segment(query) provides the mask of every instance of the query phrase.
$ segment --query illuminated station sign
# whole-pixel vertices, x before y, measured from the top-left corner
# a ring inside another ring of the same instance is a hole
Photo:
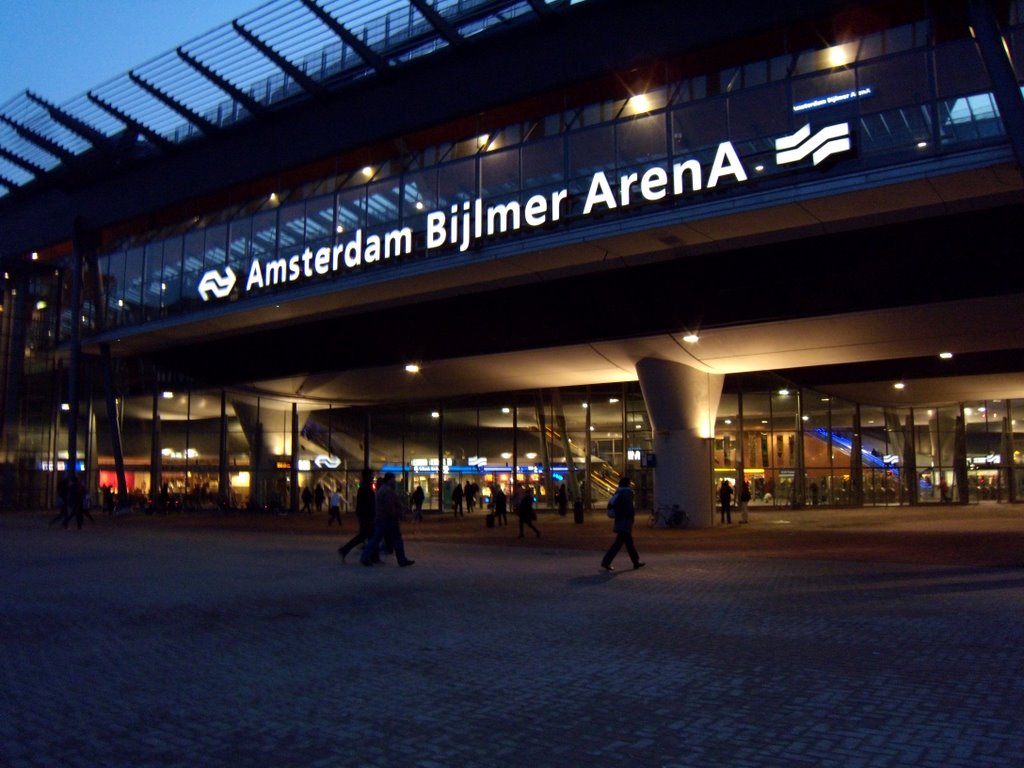
[[[686,198],[727,185],[734,186],[747,183],[751,177],[731,141],[719,143],[713,160],[707,165],[694,158],[610,177],[604,170],[592,174],[586,195],[575,200],[567,188],[529,197],[525,202],[514,200],[489,205],[479,198],[426,214],[424,231],[417,236],[410,226],[398,228],[379,234],[367,234],[357,228],[349,238],[333,245],[307,249],[289,257],[253,259],[246,275],[240,276],[230,267],[206,272],[198,283],[198,292],[203,301],[227,298],[237,288],[246,295],[267,288],[325,278],[362,267],[412,256],[418,247],[428,253],[456,250],[461,253],[480,242],[552,225],[570,218],[584,218],[677,198]],[[815,167],[827,158],[851,151],[850,124],[840,122],[812,132],[809,123],[794,134],[775,139],[775,163],[777,167],[798,166],[809,159]]]

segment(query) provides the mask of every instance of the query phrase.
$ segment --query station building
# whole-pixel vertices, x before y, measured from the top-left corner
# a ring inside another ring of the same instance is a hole
[[[303,487],[339,488],[351,502],[363,467],[397,472],[407,490],[424,487],[428,509],[449,509],[454,484],[528,485],[545,508],[563,483],[575,514],[602,505],[622,474],[631,475],[645,510],[685,509],[693,526],[712,526],[718,486],[749,484],[754,505],[839,506],[1019,501],[1024,493],[1024,270],[1021,255],[1024,149],[1024,3],[975,0],[928,2],[569,0],[273,0],[62,105],[27,90],[0,105],[0,198],[2,443],[0,501],[5,509],[52,507],[63,479],[80,478],[95,499],[144,508],[298,510]]]

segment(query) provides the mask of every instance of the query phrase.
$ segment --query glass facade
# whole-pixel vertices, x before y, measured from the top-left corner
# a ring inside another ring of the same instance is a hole
[[[610,178],[696,159],[705,170],[711,167],[721,142],[731,141],[758,190],[778,189],[794,183],[791,170],[774,162],[776,139],[811,123],[850,121],[856,144],[856,157],[843,165],[851,173],[942,157],[1003,142],[1003,130],[984,68],[972,39],[933,43],[930,25],[923,21],[826,49],[800,52],[655,87],[643,94],[586,105],[424,150],[269,197],[239,216],[234,208],[208,220],[187,223],[182,232],[161,239],[129,242],[98,257],[98,296],[87,295],[86,323],[93,329],[129,327],[160,318],[202,311],[198,281],[208,271],[231,267],[240,278],[229,300],[245,300],[243,286],[251,261],[282,258],[348,242],[358,229],[364,238],[408,227],[415,234],[414,253],[403,258],[423,258],[426,216],[433,211],[448,212],[478,198],[485,204],[525,203],[531,196],[567,189],[574,199],[586,197],[594,174],[602,171]],[[713,198],[685,195],[615,214],[635,217],[668,205],[684,208],[741,193],[722,185]],[[583,227],[600,221],[599,215],[583,219],[577,209],[564,215],[564,226]],[[518,233],[516,241],[547,236],[550,226]],[[333,284],[351,272],[336,272],[329,280]],[[267,290],[287,290],[288,282]],[[1020,41],[1019,29],[1009,39]]]
[[[130,502],[136,509],[285,511],[297,508],[292,486],[341,490],[350,510],[364,460],[376,471],[395,471],[409,493],[419,484],[426,494],[425,510],[451,514],[454,485],[478,484],[485,507],[496,484],[508,491],[514,478],[532,488],[541,510],[556,510],[555,493],[564,482],[572,508],[578,500],[586,508],[598,508],[613,493],[622,472],[633,477],[639,509],[655,509],[651,429],[638,383],[623,384],[505,393],[428,403],[358,408],[303,404],[293,412],[292,401],[220,391],[161,391],[118,401],[117,408]],[[1024,400],[972,403],[936,409],[889,409],[860,405],[766,379],[742,391],[723,393],[712,441],[712,495],[723,478],[737,488],[742,479],[751,485],[751,509],[910,505],[949,502],[1011,502],[1024,499],[1024,427],[1013,415],[1024,411]],[[79,408],[78,453],[81,468],[99,498],[105,486],[117,486],[109,422],[101,403],[87,400]],[[52,504],[56,475],[65,465],[68,441],[66,411],[51,442],[45,434],[30,470],[38,476],[32,507]]]
[[[202,313],[198,283],[207,271],[231,268],[243,283],[252,261],[283,258],[404,227],[422,234],[429,211],[448,211],[474,200],[497,205],[565,189],[582,198],[599,171],[614,177],[693,160],[704,170],[713,164],[721,142],[732,141],[760,191],[783,190],[801,179],[775,164],[776,139],[812,122],[851,121],[858,146],[847,172],[858,174],[1004,145],[1003,129],[975,43],[968,39],[936,42],[929,24],[921,21],[827,49],[796,52],[660,84],[642,94],[585,104],[360,168],[99,250],[74,288],[69,270],[16,278],[4,274],[0,337],[4,381],[21,380],[18,400],[5,399],[7,498],[18,507],[53,505],[57,475],[67,463],[71,413],[76,413],[76,456],[94,494],[115,483],[114,434],[120,437],[130,501],[135,507],[294,509],[299,487],[339,487],[351,506],[362,465],[398,471],[408,491],[422,485],[433,510],[449,510],[454,484],[477,483],[486,503],[495,485],[529,484],[542,508],[551,508],[556,490],[564,483],[571,499],[589,509],[609,496],[624,471],[633,476],[640,508],[655,509],[651,423],[637,383],[507,393],[397,406],[357,408],[256,396],[246,391],[198,389],[181,382],[152,387],[169,374],[121,361],[113,425],[101,394],[102,364],[92,357],[84,361],[87,396],[70,408],[67,358],[57,353],[76,329],[88,334]],[[722,479],[751,485],[753,507],[892,505],[951,501],[1019,501],[1023,496],[1020,415],[1024,400],[969,402],[932,409],[892,409],[848,402],[775,382],[727,389],[718,410],[712,446],[712,494]],[[624,228],[650,211],[708,203],[703,216],[738,192],[721,189],[713,199],[687,197],[617,213]],[[1024,54],[1024,34],[1018,18],[1007,37],[1012,54]],[[601,220],[572,213],[566,226],[581,228]],[[72,309],[74,290],[81,290],[81,311]],[[550,236],[541,228],[519,239]],[[228,301],[246,301],[237,287]]]

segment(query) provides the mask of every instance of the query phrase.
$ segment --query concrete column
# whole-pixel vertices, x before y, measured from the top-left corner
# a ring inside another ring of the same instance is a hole
[[[638,362],[636,368],[652,427],[656,466],[654,473],[654,493],[656,506],[670,506],[677,504],[688,513],[691,527],[706,528],[713,526],[714,514],[712,463],[712,443],[715,418],[720,401],[724,375],[705,373],[681,364],[657,359],[647,358]]]

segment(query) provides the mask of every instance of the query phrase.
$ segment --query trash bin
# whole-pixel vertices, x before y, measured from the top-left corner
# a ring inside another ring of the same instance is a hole
[[[574,522],[577,524],[582,524],[584,521],[583,504],[582,500],[575,500],[574,503]]]

